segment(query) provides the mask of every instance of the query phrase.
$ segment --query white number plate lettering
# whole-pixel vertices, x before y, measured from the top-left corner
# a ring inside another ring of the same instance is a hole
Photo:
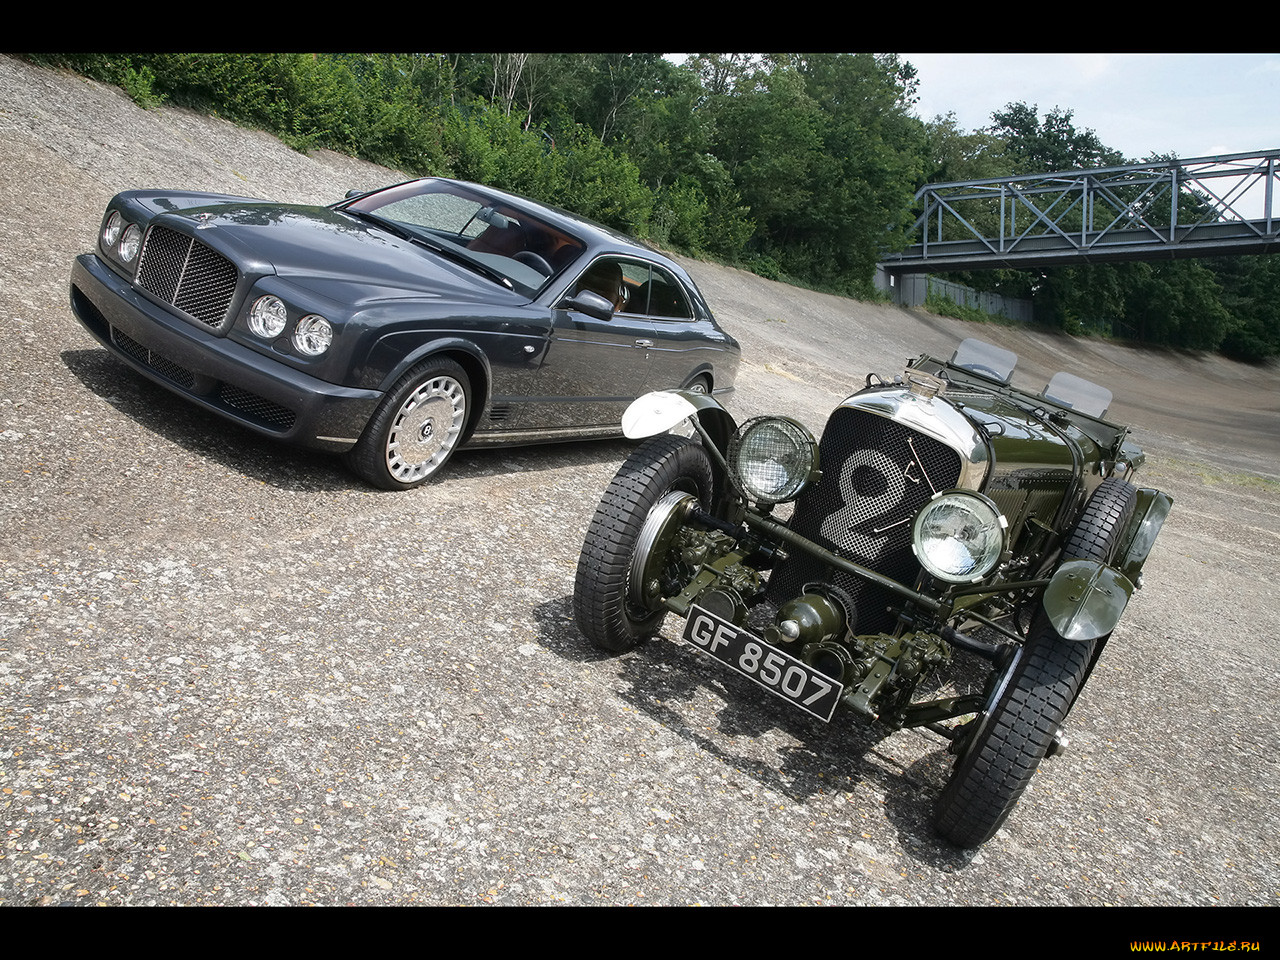
[[[765,643],[752,634],[694,605],[685,623],[683,639],[705,653],[730,667],[792,704],[828,723],[842,694],[842,685],[796,658]]]

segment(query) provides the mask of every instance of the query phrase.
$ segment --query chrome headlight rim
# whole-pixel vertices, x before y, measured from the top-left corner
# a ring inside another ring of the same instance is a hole
[[[817,443],[812,434],[798,421],[783,416],[760,416],[748,420],[737,429],[730,440],[726,456],[730,476],[737,490],[749,500],[767,506],[793,501],[819,475]]]
[[[111,249],[115,247],[126,226],[126,222],[118,210],[112,210],[108,215],[102,227],[101,238],[104,248]]]
[[[141,248],[143,233],[142,229],[138,224],[128,223],[124,228],[120,236],[117,248],[118,256],[124,264],[132,264],[136,259]]]
[[[953,489],[938,492],[918,512],[912,525],[912,549],[924,570],[936,579],[955,584],[975,583],[986,579],[995,570],[1006,551],[1008,522],[994,502],[982,494],[972,490]]]
[[[249,310],[247,320],[250,331],[264,340],[274,340],[282,334],[288,324],[288,311],[284,303],[279,297],[272,294],[265,294],[255,298]]]
[[[301,318],[296,325],[292,339],[294,346],[300,354],[310,357],[322,356],[332,344],[334,333],[332,325],[327,319],[317,314],[310,314]]]

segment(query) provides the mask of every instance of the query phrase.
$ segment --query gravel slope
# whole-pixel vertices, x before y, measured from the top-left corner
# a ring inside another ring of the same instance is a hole
[[[871,370],[894,374],[907,356],[976,334],[1019,351],[1028,384],[1066,367],[1108,384],[1151,457],[1145,480],[1173,492],[1176,504],[1140,592],[1072,718],[1072,752],[1045,766],[1008,826],[978,853],[962,853],[932,838],[925,818],[950,769],[939,741],[924,733],[881,734],[849,722],[828,728],[784,714],[676,643],[654,642],[624,657],[603,658],[577,636],[568,606],[579,544],[598,497],[628,447],[609,442],[460,455],[441,481],[404,495],[366,490],[330,458],[279,448],[185,406],[114,364],[74,320],[65,301],[70,260],[90,246],[104,203],[130,186],[193,188],[320,203],[396,175],[331,153],[303,157],[263,134],[172,108],[143,113],[116,90],[0,55],[0,155],[10,188],[0,199],[0,491],[0,904],[683,904],[1274,905],[1280,902],[1275,699],[1277,677],[1280,415],[1275,369],[962,323],[810,293],[709,264],[689,264],[717,314],[746,348],[736,413],[791,412],[819,429],[828,410]],[[1171,934],[1140,914],[1097,938],[1113,946]],[[1207,939],[1258,939],[1252,914],[1220,921]]]

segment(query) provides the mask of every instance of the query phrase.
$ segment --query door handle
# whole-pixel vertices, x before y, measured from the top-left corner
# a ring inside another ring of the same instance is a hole
[[[637,347],[652,347],[655,343],[649,339],[637,339],[635,342]]]

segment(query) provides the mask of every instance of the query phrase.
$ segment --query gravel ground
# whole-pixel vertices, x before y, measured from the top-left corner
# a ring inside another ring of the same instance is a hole
[[[204,189],[319,203],[397,175],[338,155],[300,156],[266,135],[176,109],[141,111],[114,89],[0,56],[0,156],[10,189],[0,196],[0,371],[0,904],[510,904],[697,904],[1273,906],[1280,902],[1275,699],[1280,619],[1274,558],[1280,537],[1280,413],[1275,369],[956,322],[799,291],[707,263],[688,263],[718,315],[746,348],[735,413],[790,412],[818,429],[830,408],[870,372],[897,373],[906,357],[975,334],[1018,350],[1029,383],[1067,367],[1113,387],[1116,419],[1129,420],[1151,455],[1145,478],[1177,500],[1138,595],[1071,720],[1072,751],[1045,765],[1008,826],[978,852],[961,852],[932,837],[926,817],[950,770],[946,753],[933,735],[806,721],[772,705],[678,643],[657,640],[621,657],[602,657],[578,636],[569,613],[573,574],[586,522],[628,446],[601,442],[459,455],[441,480],[403,495],[368,490],[331,458],[279,447],[181,403],[113,362],[73,320],[65,293],[71,259],[90,246],[105,201],[132,186]],[[1258,940],[1255,913],[1197,916],[1204,940]],[[1100,939],[1160,938],[1140,911]]]

